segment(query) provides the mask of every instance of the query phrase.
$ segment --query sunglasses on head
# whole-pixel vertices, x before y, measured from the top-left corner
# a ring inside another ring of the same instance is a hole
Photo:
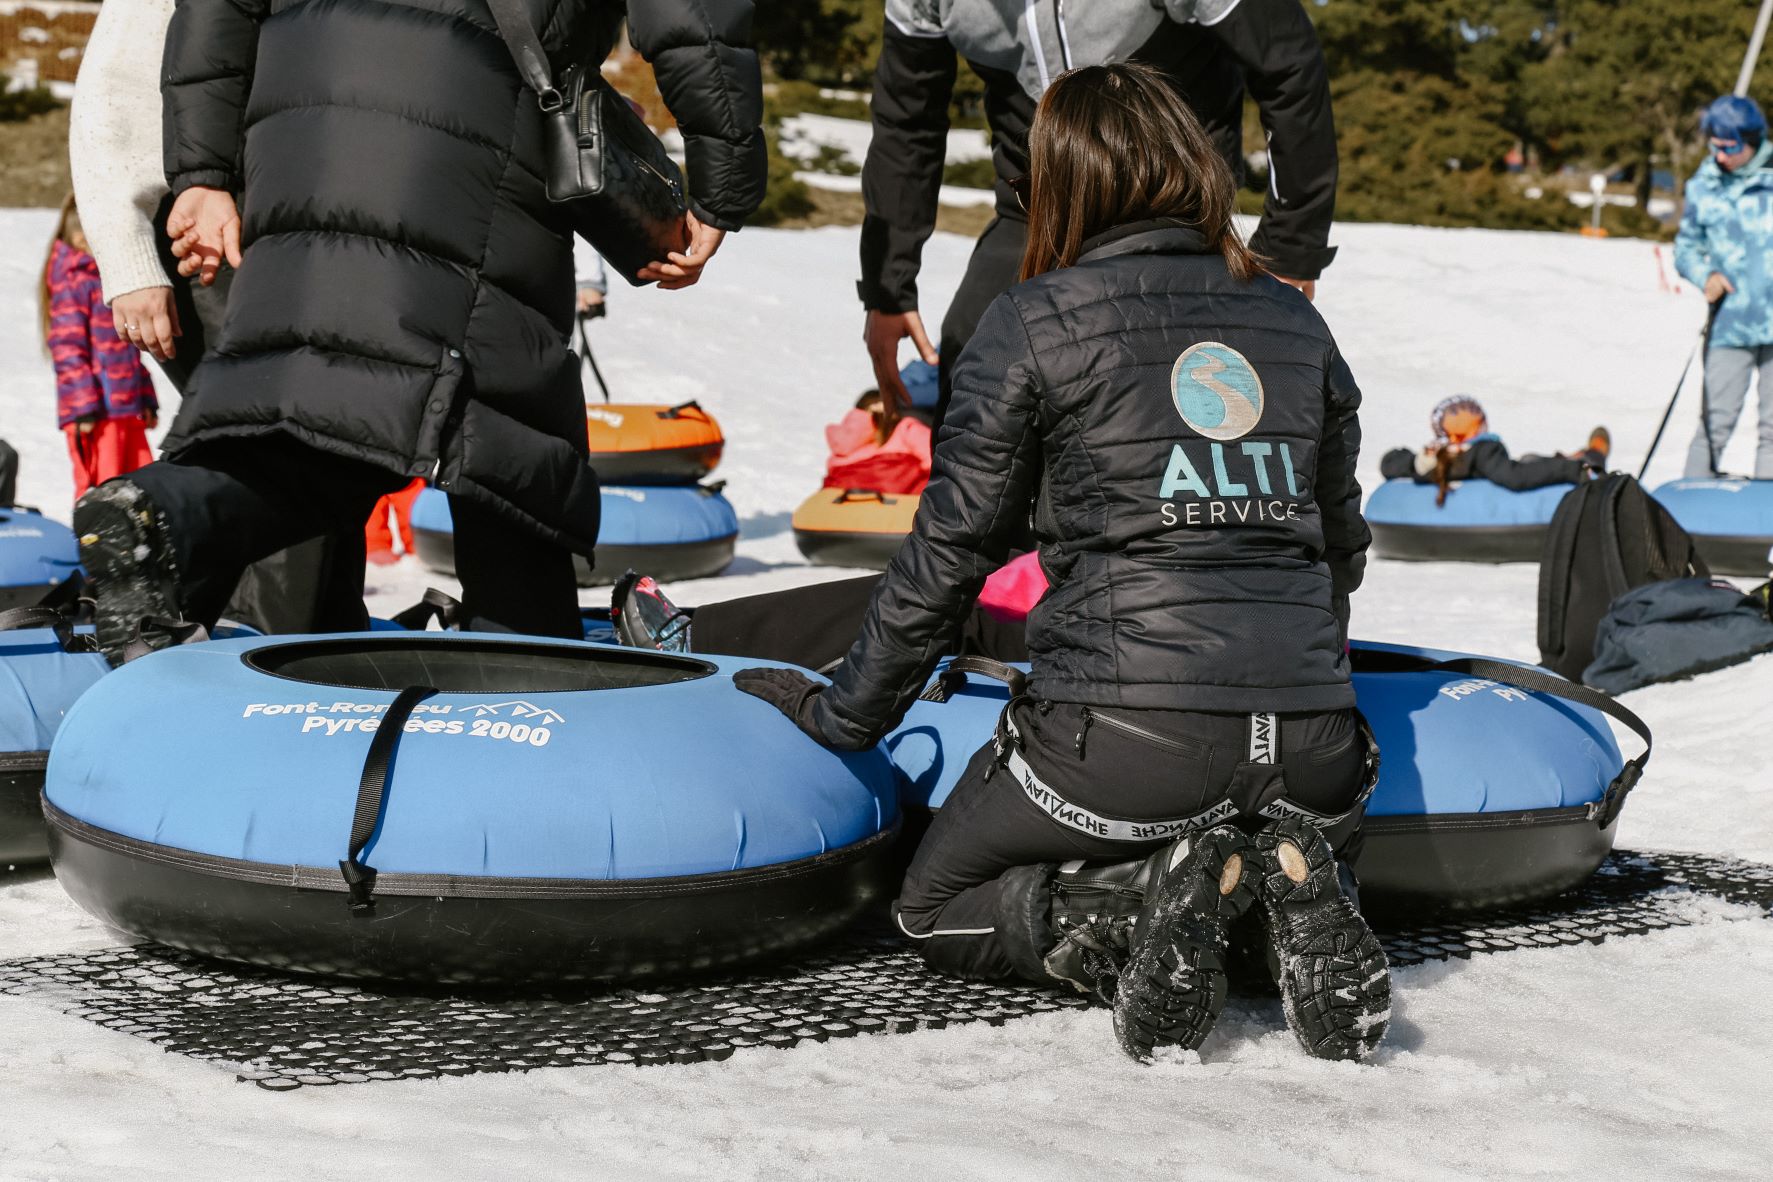
[[[1733,155],[1742,151],[1745,146],[1744,140],[1738,139],[1726,139],[1714,137],[1709,140],[1713,152]]]
[[[1007,183],[1012,190],[1020,207],[1025,214],[1029,211],[1031,188],[1031,178],[1027,175],[1021,175],[1010,179]]]

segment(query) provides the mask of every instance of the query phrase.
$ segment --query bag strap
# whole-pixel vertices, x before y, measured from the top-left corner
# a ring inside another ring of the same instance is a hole
[[[349,909],[354,916],[367,917],[373,914],[376,870],[362,861],[361,856],[381,822],[387,783],[399,738],[414,708],[422,699],[437,691],[430,686],[410,686],[401,690],[379,722],[371,742],[360,780],[346,859],[338,863],[347,886]]]
[[[1626,763],[1608,787],[1601,801],[1589,805],[1590,815],[1603,828],[1612,823],[1628,795],[1640,779],[1652,751],[1652,733],[1644,721],[1609,695],[1542,671],[1484,658],[1461,658],[1445,661],[1382,650],[1358,649],[1350,651],[1352,669],[1366,673],[1442,672],[1474,677],[1559,698],[1590,707],[1621,723],[1645,742],[1645,751]]]
[[[1623,547],[1619,524],[1619,515],[1627,488],[1637,484],[1628,474],[1613,474],[1602,492],[1601,522],[1605,544],[1602,549],[1602,557],[1607,581],[1609,602],[1633,588],[1624,564]],[[1642,508],[1648,514],[1648,505]],[[1643,500],[1649,499],[1645,493]]]
[[[544,112],[558,111],[565,99],[554,86],[546,54],[521,0],[487,0],[500,36],[505,42],[525,82],[536,94],[539,105]]]
[[[920,700],[943,704],[965,686],[968,674],[975,674],[1003,682],[1009,689],[1012,698],[1020,697],[1026,692],[1027,676],[1021,671],[1005,663],[978,656],[962,656],[954,659],[942,673],[934,679],[920,696]]]
[[[1542,661],[1548,664],[1562,655],[1566,647],[1565,623],[1572,566],[1586,501],[1598,491],[1592,482],[1575,487],[1561,499],[1550,523],[1542,549],[1539,574],[1537,636]]]

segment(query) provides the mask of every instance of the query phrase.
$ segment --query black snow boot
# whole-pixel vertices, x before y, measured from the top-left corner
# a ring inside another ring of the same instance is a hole
[[[1254,836],[1261,894],[1288,1024],[1308,1053],[1324,1059],[1362,1059],[1382,1041],[1390,1015],[1389,969],[1385,953],[1361,915],[1327,841],[1315,827],[1294,817],[1266,823]]]
[[[1107,1004],[1113,1003],[1120,974],[1130,954],[1133,927],[1169,853],[1167,846],[1142,860],[1116,863],[1068,862],[1056,868],[1048,885],[1050,907],[1044,922],[1049,940],[1056,940],[1042,957],[1042,969],[1046,976],[1069,984]]]
[[[1255,861],[1247,835],[1227,824],[1181,840],[1164,851],[1163,869],[1134,926],[1130,957],[1120,976],[1113,1021],[1120,1045],[1133,1058],[1147,1063],[1159,1047],[1198,1048],[1207,1038],[1225,1002],[1227,987],[1225,967],[1228,929],[1255,901]]]
[[[95,600],[95,622],[98,646],[113,668],[121,664],[130,645],[140,636],[143,620],[181,621],[177,574],[164,517],[143,490],[126,478],[116,478],[86,492],[74,506],[73,523],[89,591]],[[172,642],[172,634],[162,634],[157,638],[145,637],[150,647],[163,647]]]

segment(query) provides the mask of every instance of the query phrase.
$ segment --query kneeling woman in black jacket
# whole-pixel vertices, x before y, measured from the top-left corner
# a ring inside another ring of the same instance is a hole
[[[997,742],[979,751],[917,852],[896,905],[897,921],[933,965],[964,976],[1062,980],[1114,1001],[1118,1038],[1139,1059],[1159,1046],[1198,1047],[1223,1005],[1226,930],[1259,901],[1278,957],[1289,1024],[1314,1055],[1359,1058],[1379,1043],[1389,1011],[1385,956],[1348,896],[1325,833],[1351,831],[1372,769],[1346,659],[1348,598],[1361,579],[1369,535],[1359,511],[1357,388],[1329,332],[1304,295],[1261,272],[1232,226],[1234,183],[1190,109],[1152,69],[1125,63],[1071,71],[1045,92],[1031,131],[1030,237],[1020,284],[992,303],[956,369],[954,396],[913,531],[874,596],[858,639],[826,688],[793,671],[747,670],[737,679],[830,747],[863,748],[880,740],[916,698],[984,582],[1031,520],[1050,587],[1026,623],[1033,673],[1005,713]]]

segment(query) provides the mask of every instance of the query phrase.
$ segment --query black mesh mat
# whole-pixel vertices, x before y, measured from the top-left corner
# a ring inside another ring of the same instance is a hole
[[[269,1089],[610,1063],[655,1064],[720,1060],[745,1047],[785,1047],[868,1033],[894,1033],[975,1022],[998,1025],[1010,1019],[1088,1004],[1075,994],[1021,985],[966,982],[931,973],[905,942],[883,931],[852,934],[818,952],[749,976],[704,980],[680,986],[551,997],[432,996],[384,993],[357,985],[298,978],[216,963],[152,945],[0,962],[0,993],[32,997],[106,1027],[150,1040],[167,1050],[228,1065],[243,1079]],[[1701,856],[1616,852],[1586,885],[1546,904],[1379,929],[1393,966],[1521,949],[1594,943],[1692,924],[1697,900],[1709,897],[1773,910],[1773,866]]]

